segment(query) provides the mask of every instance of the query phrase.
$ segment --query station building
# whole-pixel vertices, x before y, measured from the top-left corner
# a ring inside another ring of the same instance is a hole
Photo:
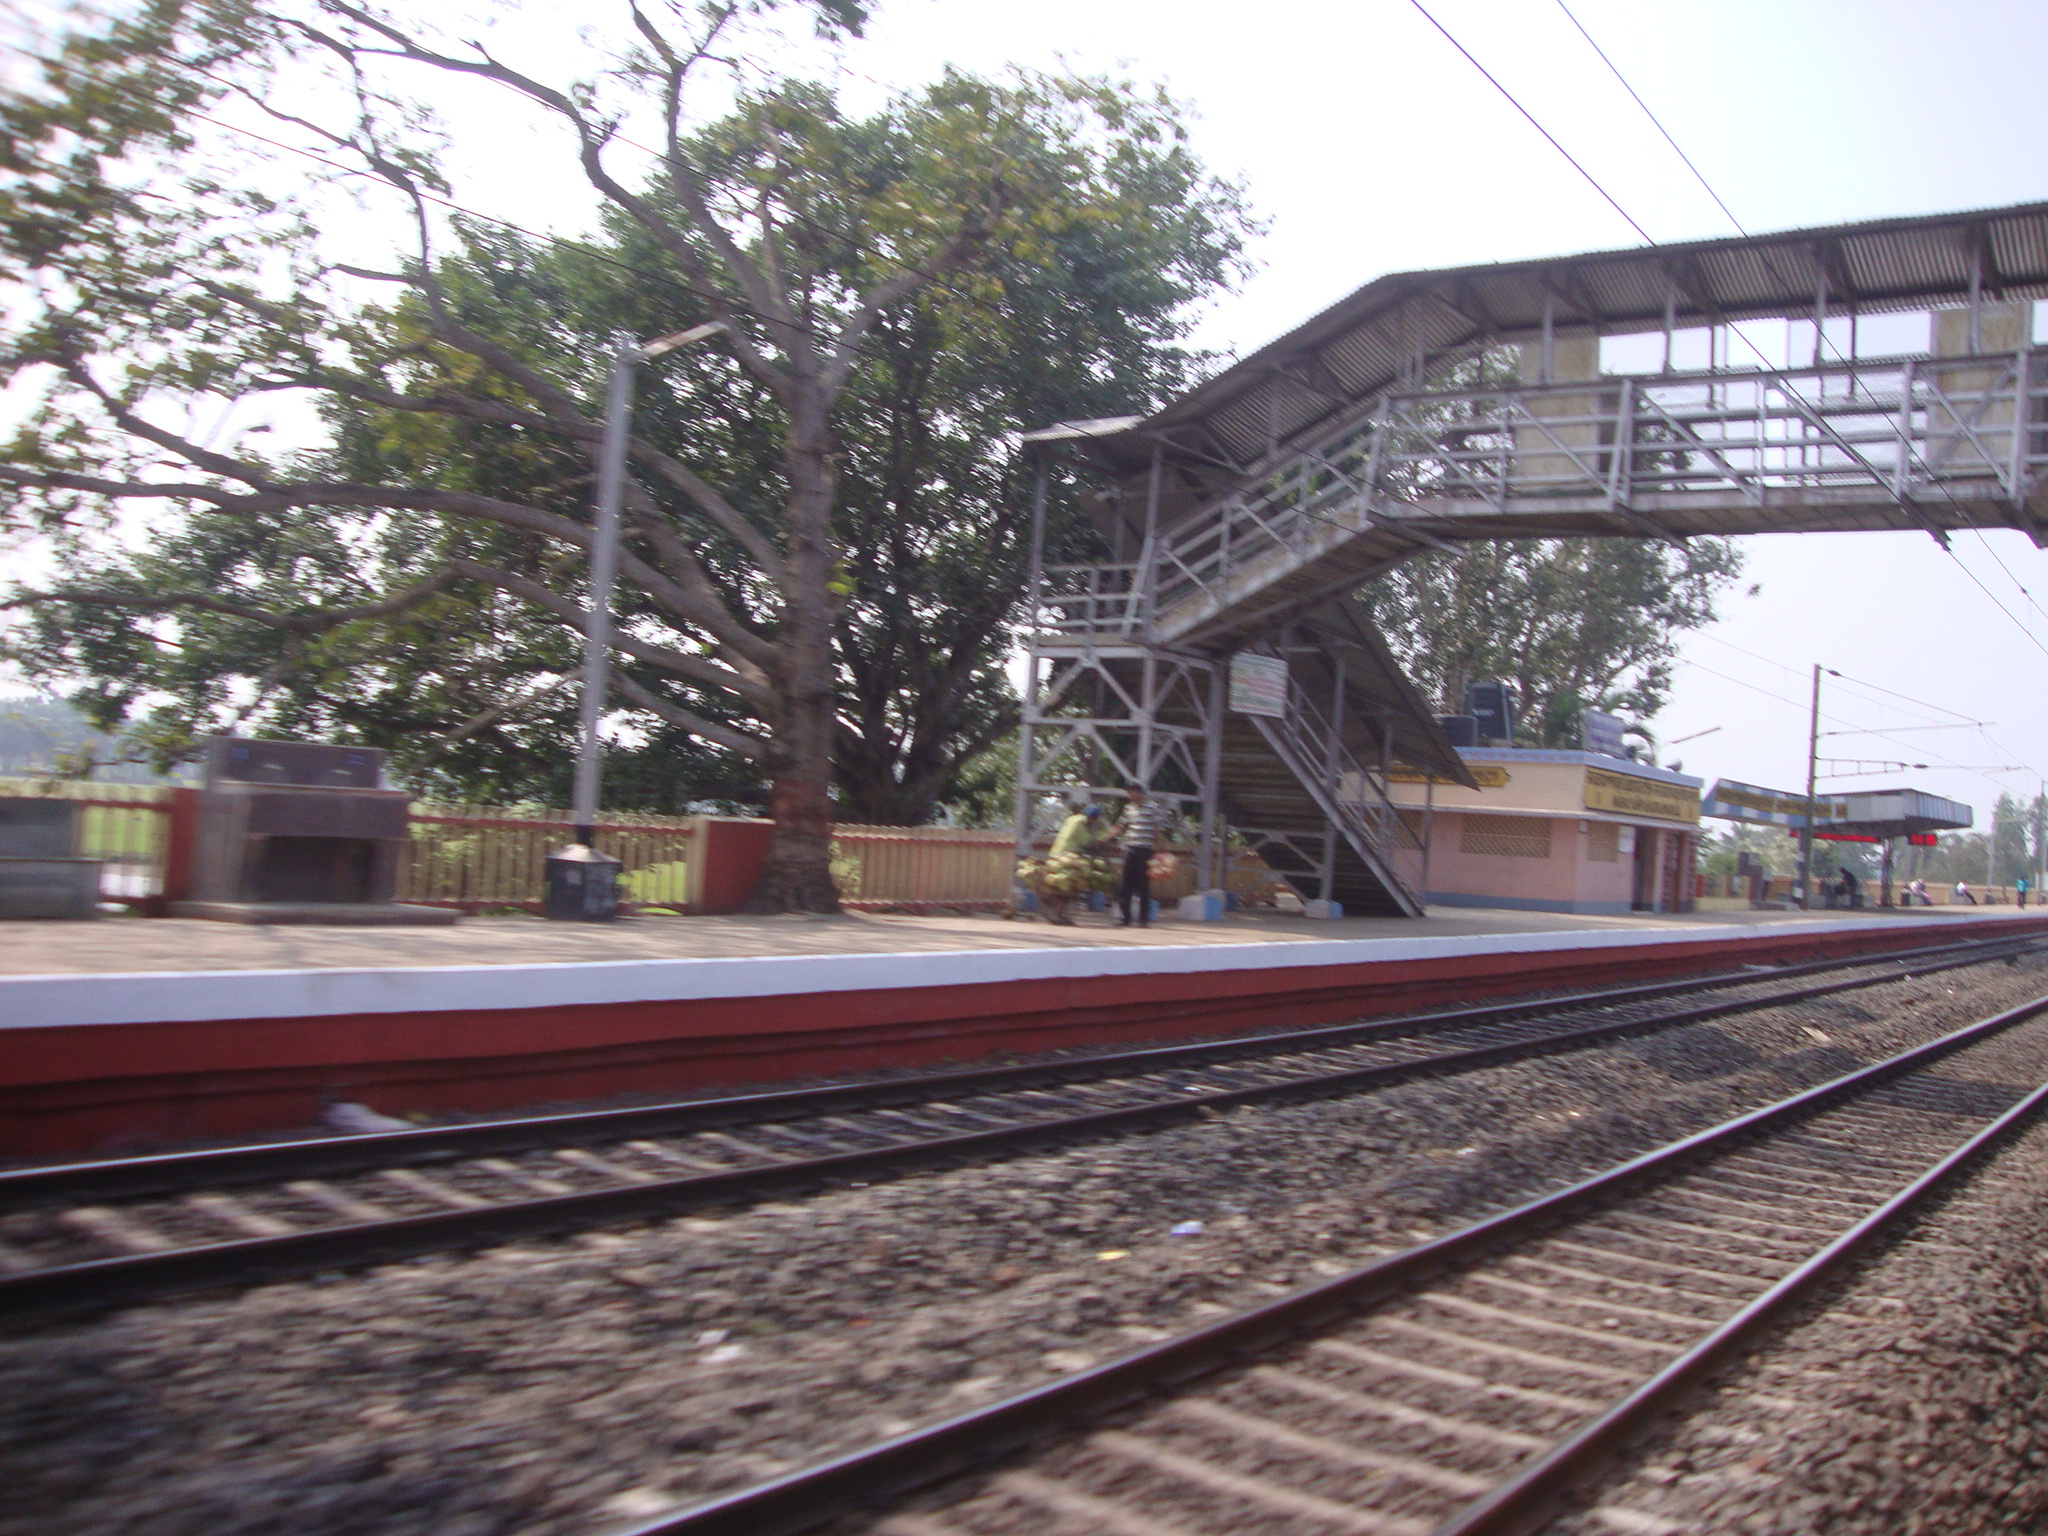
[[[1701,820],[1701,780],[1643,763],[1586,751],[1459,747],[1477,789],[1395,766],[1388,792],[1409,834],[1398,839],[1402,871],[1432,905],[1589,914],[1690,911]]]

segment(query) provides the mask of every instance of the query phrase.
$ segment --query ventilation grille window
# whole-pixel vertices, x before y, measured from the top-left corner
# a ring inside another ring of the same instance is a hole
[[[1547,818],[1468,814],[1462,818],[1460,848],[1465,854],[1546,859],[1551,856],[1551,821]]]
[[[1615,823],[1593,822],[1589,824],[1586,856],[1588,861],[1607,862],[1619,862],[1620,827]]]
[[[1396,846],[1420,849],[1424,844],[1425,813],[1417,810],[1403,809],[1398,812],[1402,832],[1397,837]]]

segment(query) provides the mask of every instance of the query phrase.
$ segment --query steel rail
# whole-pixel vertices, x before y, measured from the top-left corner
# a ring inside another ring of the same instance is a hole
[[[1678,1171],[1707,1155],[1946,1056],[2048,1011],[2046,994],[1889,1058],[1653,1150],[1565,1188],[1252,1309],[975,1410],[687,1509],[617,1530],[612,1536],[793,1536],[855,1513],[878,1512],[888,1501],[1266,1353],[1482,1257],[1516,1239],[1539,1233],[1612,1196]],[[1586,1458],[1606,1450],[1627,1433],[1627,1421],[1609,1424],[1600,1420],[1601,1433],[1572,1454]],[[1560,1488],[1585,1462],[1555,1464],[1546,1455],[1542,1489]],[[1660,1387],[1660,1402],[1734,1346],[1725,1340],[1714,1356],[1694,1364],[1690,1375]],[[1807,1279],[1809,1285],[1850,1254],[1846,1234],[1826,1249],[1829,1261]],[[1791,1299],[1783,1295],[1764,1308],[1762,1298],[1742,1310],[1756,1327]],[[1475,1526],[1465,1533],[1453,1522],[1432,1536],[1471,1536],[1506,1526]],[[1696,1350],[1679,1357],[1632,1398],[1691,1359]],[[1958,1150],[1936,1167],[1951,1174],[1966,1161]],[[2009,1111],[1998,1123],[2008,1129],[2017,1122]],[[1989,1146],[1980,1135],[1965,1145]],[[2040,1090],[2021,1102],[2039,1104]],[[1893,1212],[1899,1196],[1879,1209]]]
[[[1647,1428],[1674,1398],[1749,1344],[1792,1305],[1808,1296],[1847,1262],[1886,1236],[1940,1193],[1955,1178],[2031,1119],[2048,1100],[2048,1083],[2043,1083],[1745,1306],[1599,1416],[1523,1467],[1500,1485],[1436,1528],[1431,1536],[1501,1536],[1526,1529],[1570,1489]]]
[[[346,1135],[0,1171],[0,1211],[65,1200],[126,1198],[435,1163],[464,1158],[767,1123],[851,1109],[895,1107],[961,1095],[1079,1082],[1117,1074],[1286,1054],[1428,1031],[1464,1028],[1557,1012],[1618,1006],[1684,994],[1873,965],[1915,965],[1930,958],[1973,955],[1989,960],[2042,939],[2017,934],[1873,955],[1827,958],[1769,970],[1736,972],[1527,1000],[1020,1065],[922,1074],[883,1081],[695,1099],[625,1109],[584,1111],[392,1132]]]
[[[1325,1097],[1428,1076],[1445,1075],[1906,979],[1882,972],[1749,998],[1725,999],[1682,1010],[1402,1061],[1378,1064],[1012,1125],[604,1189],[500,1202],[481,1207],[342,1224],[276,1236],[255,1237],[58,1265],[0,1276],[0,1320],[15,1323],[101,1310],[188,1291],[254,1284],[300,1274],[361,1267],[402,1259],[808,1191],[840,1180],[873,1179],[1071,1143],[1076,1140],[1184,1123],[1246,1105]],[[1920,976],[1995,960],[2002,955],[1979,953],[1923,967]]]

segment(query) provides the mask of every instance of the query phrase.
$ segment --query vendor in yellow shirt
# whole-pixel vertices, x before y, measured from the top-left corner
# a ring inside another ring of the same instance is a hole
[[[1065,820],[1050,846],[1049,857],[1054,858],[1067,853],[1086,854],[1102,836],[1102,811],[1100,806],[1091,803],[1072,812]],[[1067,914],[1067,908],[1073,897],[1073,893],[1045,896],[1045,918],[1049,924],[1072,926],[1074,921]]]

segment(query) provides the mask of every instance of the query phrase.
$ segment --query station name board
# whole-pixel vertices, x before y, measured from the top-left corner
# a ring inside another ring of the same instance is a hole
[[[1513,779],[1508,770],[1502,767],[1480,764],[1467,764],[1468,770],[1481,789],[1497,789],[1506,787]],[[1389,770],[1387,777],[1390,783],[1413,784],[1431,783],[1444,786],[1454,786],[1456,781],[1440,776],[1427,775],[1419,769],[1405,766],[1395,766]]]
[[[1803,795],[1722,779],[1714,785],[1707,799],[1705,814],[1720,819],[1759,824],[1803,828],[1806,824],[1807,798]],[[1850,819],[1851,807],[1846,801],[1827,796],[1816,798],[1813,806],[1815,824]]]
[[[1624,815],[1646,816],[1662,820],[1697,824],[1701,816],[1701,799],[1696,789],[1589,767],[1586,772],[1582,803],[1586,809]]]

